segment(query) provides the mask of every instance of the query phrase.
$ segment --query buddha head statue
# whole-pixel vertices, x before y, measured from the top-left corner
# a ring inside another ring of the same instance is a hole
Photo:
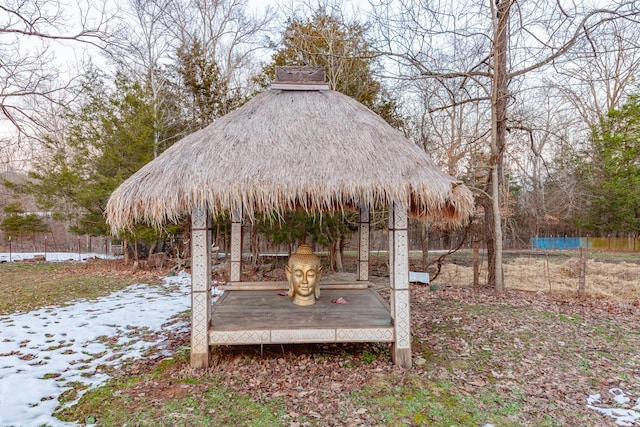
[[[289,284],[289,297],[293,298],[293,303],[302,306],[313,305],[320,294],[319,282],[322,270],[320,259],[313,252],[310,246],[302,243],[291,256],[285,269],[286,274]]]

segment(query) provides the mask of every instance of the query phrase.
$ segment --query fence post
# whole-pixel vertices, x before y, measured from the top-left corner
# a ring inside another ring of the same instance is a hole
[[[581,297],[585,295],[586,281],[586,252],[585,248],[580,247],[580,255],[579,278],[579,286],[578,293]]]

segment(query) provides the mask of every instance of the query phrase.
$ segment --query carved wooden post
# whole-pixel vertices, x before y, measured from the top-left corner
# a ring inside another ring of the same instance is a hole
[[[357,280],[362,281],[369,281],[369,261],[370,239],[370,209],[368,205],[364,206],[361,206],[359,212],[359,248],[358,255],[357,276]]]
[[[242,207],[234,206],[232,210],[231,244],[230,263],[230,282],[241,282],[242,260]]]
[[[388,262],[389,270],[389,278],[390,280],[389,285],[391,290],[390,295],[390,314],[392,319],[395,319],[395,295],[393,291],[394,289],[394,226],[393,203],[389,204],[388,223],[388,254],[389,258]],[[394,329],[394,336],[395,334],[395,327]]]
[[[206,208],[193,206],[192,210],[191,239],[192,244],[191,255],[191,267],[192,271],[191,284],[191,366],[195,368],[206,368],[209,364],[210,349],[208,339],[210,320],[211,253],[211,226],[210,215]]]
[[[411,350],[410,315],[409,294],[408,229],[407,208],[400,203],[392,202],[389,209],[389,242],[390,264],[391,308],[391,314],[393,318],[395,335],[392,353],[393,363],[401,367],[410,368],[412,363]]]

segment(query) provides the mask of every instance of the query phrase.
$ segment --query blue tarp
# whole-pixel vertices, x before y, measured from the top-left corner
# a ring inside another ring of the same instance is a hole
[[[532,249],[580,249],[580,237],[536,237],[531,239],[531,245]]]

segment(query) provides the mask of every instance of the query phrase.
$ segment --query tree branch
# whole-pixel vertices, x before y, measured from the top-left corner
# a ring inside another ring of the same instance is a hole
[[[451,108],[469,103],[476,102],[485,101],[489,101],[492,99],[489,97],[479,97],[475,98],[471,98],[463,100],[458,102],[454,102],[450,104],[440,107],[432,109],[429,109],[428,112],[431,113]]]
[[[583,32],[588,35],[590,30],[605,22],[617,19],[627,18],[638,15],[638,12],[631,11],[626,14],[621,14],[615,11],[606,9],[597,9],[588,13],[581,21],[577,27],[572,37],[561,47],[557,49],[555,53],[552,54],[543,60],[522,69],[508,73],[507,78],[510,80],[516,77],[523,75],[540,68],[554,61],[567,53],[575,44],[579,40],[580,36]],[[602,14],[613,15],[610,17],[604,18],[590,26],[587,26],[588,21],[593,17]],[[634,3],[625,3],[629,5]]]
[[[410,55],[406,54],[397,53],[389,51],[378,51],[376,56],[396,57],[407,61],[418,70],[422,77],[434,77],[446,79],[459,78],[471,78],[478,77],[491,78],[491,72],[473,71],[482,65],[482,62],[471,68],[471,71],[463,72],[436,72],[428,70],[418,59]]]

